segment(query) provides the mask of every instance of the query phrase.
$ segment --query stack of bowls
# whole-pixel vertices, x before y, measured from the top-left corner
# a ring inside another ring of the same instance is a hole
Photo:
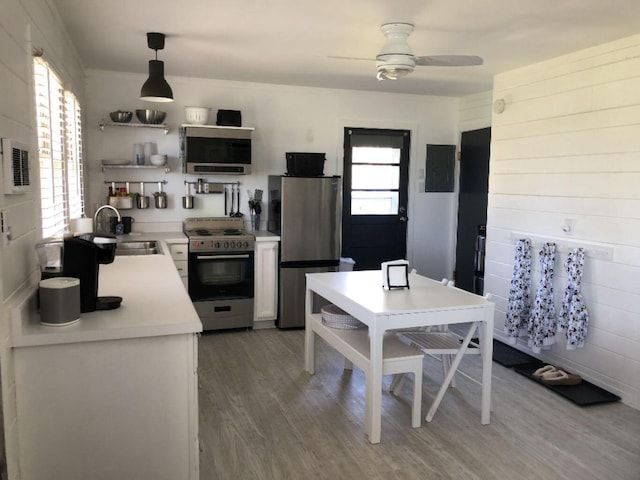
[[[155,166],[160,166],[165,165],[167,158],[166,154],[155,154],[150,156],[150,163]]]

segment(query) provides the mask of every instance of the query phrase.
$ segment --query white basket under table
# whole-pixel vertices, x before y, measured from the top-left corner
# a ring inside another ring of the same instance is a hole
[[[322,319],[322,323],[331,328],[355,330],[366,327],[366,325],[355,318],[335,305],[330,304],[321,308]]]

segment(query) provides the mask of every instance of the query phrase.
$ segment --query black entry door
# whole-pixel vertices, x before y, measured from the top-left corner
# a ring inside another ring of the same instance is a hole
[[[385,261],[406,258],[406,246],[409,160],[410,132],[401,130],[344,128],[344,169],[342,230],[343,234],[342,247],[342,256],[354,258],[356,270],[379,269],[381,263]]]
[[[486,225],[487,211],[488,185],[491,130],[491,128],[487,128],[462,133],[461,144],[459,197],[456,251],[455,282],[457,287],[473,292],[473,279],[475,271],[475,244],[479,225]]]

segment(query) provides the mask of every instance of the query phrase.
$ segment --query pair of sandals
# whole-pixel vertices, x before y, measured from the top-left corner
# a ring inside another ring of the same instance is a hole
[[[545,365],[535,371],[532,375],[535,379],[545,384],[552,385],[576,385],[581,383],[582,379],[579,375],[568,373],[563,370],[559,369],[552,365]]]

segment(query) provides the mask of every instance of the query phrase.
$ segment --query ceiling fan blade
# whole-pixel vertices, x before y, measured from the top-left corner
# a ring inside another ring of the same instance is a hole
[[[328,59],[348,60],[367,61],[374,61],[377,59],[373,58],[352,57],[344,56],[327,56]]]
[[[483,64],[483,60],[480,56],[466,55],[437,55],[433,56],[415,56],[415,64],[418,66],[440,66],[445,67],[468,66],[475,66]]]

